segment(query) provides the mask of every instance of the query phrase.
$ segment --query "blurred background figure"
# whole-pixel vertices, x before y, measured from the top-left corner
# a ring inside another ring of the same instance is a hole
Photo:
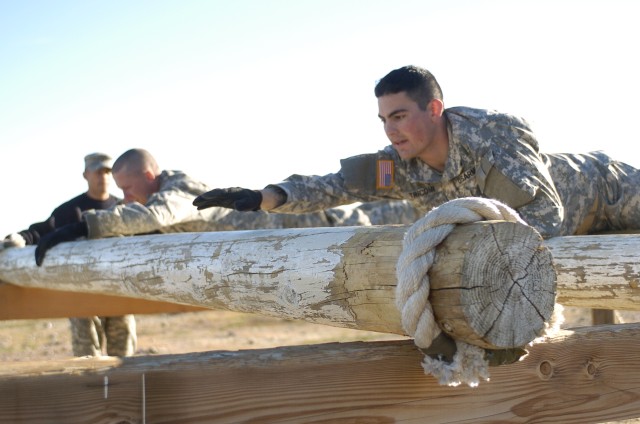
[[[32,224],[29,228],[6,236],[3,242],[4,247],[20,247],[37,244],[40,238],[63,226],[79,222],[84,211],[109,209],[122,201],[109,193],[109,186],[111,181],[112,161],[111,157],[103,153],[92,153],[84,157],[85,165],[83,175],[88,187],[87,191],[66,202],[55,208],[50,217],[44,221]],[[135,319],[133,315],[102,317],[70,318],[73,354],[77,356],[101,356],[104,350],[108,356],[129,356],[135,354],[136,344],[136,332]]]

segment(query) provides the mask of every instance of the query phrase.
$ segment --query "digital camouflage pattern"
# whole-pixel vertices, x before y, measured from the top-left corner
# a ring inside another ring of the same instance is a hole
[[[125,316],[108,317],[70,318],[70,322],[72,339],[72,347],[74,356],[100,356],[105,353],[110,356],[131,356],[135,354],[137,344],[136,327],[135,319],[134,315],[123,315]]]
[[[376,223],[386,220],[390,224],[409,224],[414,221],[415,213],[414,207],[409,202],[384,202],[372,211],[370,207],[365,207],[355,204],[304,214],[276,214],[263,211],[247,212],[239,212],[228,208],[214,207],[198,211],[192,204],[196,196],[210,190],[208,186],[179,171],[163,171],[160,176],[160,190],[151,196],[145,205],[134,203],[119,205],[107,210],[97,210],[87,211],[83,215],[88,227],[88,238],[92,239],[123,235],[158,233],[226,231],[261,229],[370,225],[373,219]]]
[[[435,207],[455,198],[482,196],[499,200],[516,209],[524,220],[539,231],[543,237],[589,233],[606,230],[640,229],[640,172],[630,166],[612,159],[600,152],[585,154],[540,154],[538,143],[528,123],[521,118],[493,111],[457,107],[445,110],[449,135],[449,157],[442,174],[418,159],[403,161],[390,145],[377,153],[355,156],[342,160],[340,172],[321,176],[293,175],[277,186],[287,193],[287,202],[272,211],[277,212],[300,213],[358,201],[363,202],[386,199],[403,199],[411,201],[422,215]]]
[[[557,181],[556,186],[565,207],[564,226],[566,230],[562,235],[596,233],[606,231],[640,229],[640,170],[622,162],[617,161],[602,152],[592,152],[587,154],[553,154],[545,155],[553,180]]]

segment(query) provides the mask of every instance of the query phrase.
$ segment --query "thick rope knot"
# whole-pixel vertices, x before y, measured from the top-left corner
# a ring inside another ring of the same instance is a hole
[[[429,300],[430,285],[428,272],[435,259],[435,248],[452,232],[456,225],[488,220],[501,220],[526,224],[513,209],[493,199],[468,197],[452,200],[433,209],[411,227],[404,236],[403,249],[397,264],[397,273],[396,304],[401,313],[402,326],[406,333],[413,338],[416,345],[420,348],[427,349],[441,332],[435,320]],[[488,379],[487,363],[484,359],[484,350],[457,340],[457,351],[451,364],[425,356],[423,367],[427,373],[432,374],[440,380],[440,384],[457,385],[463,382],[473,386],[477,385],[480,377]]]

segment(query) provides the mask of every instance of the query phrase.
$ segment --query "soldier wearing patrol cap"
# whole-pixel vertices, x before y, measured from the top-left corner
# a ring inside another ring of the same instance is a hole
[[[522,118],[494,111],[460,107],[445,109],[441,87],[429,70],[413,66],[407,66],[392,71],[379,81],[375,88],[380,118],[391,144],[378,152],[343,159],[339,172],[320,176],[292,175],[283,182],[258,190],[237,188],[212,190],[198,197],[193,204],[200,209],[218,205],[241,210],[259,209],[277,212],[300,213],[357,201],[408,199],[423,213],[453,198],[482,196],[499,200],[516,209],[523,219],[546,237],[640,228],[640,172],[627,164],[614,160],[602,152],[582,154],[540,154],[537,140],[529,124]]]
[[[5,248],[37,244],[41,238],[54,232],[54,230],[79,221],[83,212],[89,210],[104,210],[117,205],[120,200],[109,193],[109,184],[111,180],[112,158],[104,153],[93,153],[84,157],[84,167],[83,176],[87,183],[87,191],[64,203],[56,208],[48,219],[42,222],[32,224],[28,229],[8,235],[3,242]],[[72,348],[74,356],[101,356],[104,352],[111,356],[129,356],[135,353],[137,341],[136,334],[135,319],[132,314],[123,316],[101,317],[96,316],[83,318],[70,318]]]

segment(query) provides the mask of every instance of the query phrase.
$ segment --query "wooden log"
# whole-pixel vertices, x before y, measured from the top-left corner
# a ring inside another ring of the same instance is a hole
[[[15,319],[31,319],[100,316],[117,316],[127,314],[147,314],[189,312],[208,310],[207,308],[157,301],[126,297],[44,289],[31,287],[27,288],[5,283],[0,283],[0,320]]]
[[[557,302],[563,305],[599,309],[640,311],[640,234],[608,234],[606,235],[593,235],[558,237],[546,240],[545,244],[552,253],[554,265],[557,274],[558,294]]]
[[[177,282],[189,281],[189,259],[185,252],[195,249],[201,251],[206,248],[197,244],[210,240],[211,234],[203,234],[143,236],[126,239],[121,238],[67,243],[62,244],[49,251],[43,269],[36,268],[33,258],[33,247],[0,251],[0,280],[23,287],[36,287],[55,290],[116,295],[174,302],[180,301],[168,291],[165,295],[148,293],[142,288],[145,284],[151,287],[165,277],[160,275],[154,280],[140,264],[135,262],[137,275],[125,270],[109,269],[126,265],[128,252],[122,252],[123,248],[130,249],[132,258],[143,260],[145,246],[153,245],[162,254],[172,251],[179,253],[172,268],[170,258],[155,258],[163,265],[156,267],[158,271],[171,267]],[[599,309],[636,311],[640,309],[640,265],[638,257],[640,250],[640,234],[607,234],[551,238],[543,242],[551,253],[557,277],[557,301],[563,305]],[[351,286],[355,286],[353,280],[360,280],[360,291],[356,286],[351,294],[343,290],[343,294],[361,299],[360,320],[367,318],[375,321],[380,314],[386,315],[390,309],[379,310],[376,305],[381,302],[391,306],[395,284],[395,263],[402,248],[402,238],[406,227],[364,227],[371,230],[371,237],[364,239],[359,253],[370,266],[361,272],[353,264],[349,267]],[[285,266],[264,263],[260,271],[277,276],[285,270]],[[218,264],[226,260],[225,265],[232,269],[231,249],[219,249]],[[306,246],[302,245],[295,259],[304,263]],[[229,282],[236,283],[243,270],[229,275]],[[218,245],[224,244],[226,239],[237,244],[243,241],[230,239],[225,234]],[[104,252],[93,256],[91,252],[98,244]],[[66,256],[77,256],[76,261],[65,265]],[[105,281],[87,279],[99,277],[103,270]],[[93,268],[91,275],[83,275],[83,269]],[[74,277],[72,281],[64,281],[64,277],[70,274]],[[292,232],[297,230],[279,230],[271,235],[278,237],[279,231]],[[183,296],[183,303],[190,303],[189,296]],[[371,268],[371,260],[376,260],[377,267]],[[251,279],[260,274],[247,272]],[[227,308],[219,302],[214,308]],[[79,265],[83,259],[92,264]],[[315,252],[309,251],[307,255],[310,259]],[[190,284],[178,283],[174,285],[186,286]],[[456,237],[458,229],[449,238]],[[262,290],[276,292],[275,288]],[[371,308],[363,307],[366,302]],[[253,232],[245,232],[245,237]]]
[[[404,334],[394,299],[395,267],[406,227],[351,227],[345,228],[247,231],[220,233],[176,234],[108,239],[60,244],[49,252],[42,267],[34,267],[33,257],[24,257],[27,250],[12,249],[4,253],[0,279],[19,285],[54,287],[58,289],[127,296],[214,308],[222,308],[288,318],[305,319],[313,322],[359,329]],[[435,305],[436,317],[453,337],[492,349],[522,346],[537,337],[552,312],[555,296],[555,277],[548,252],[541,245],[542,239],[531,227],[509,222],[483,222],[458,226],[437,251],[440,265],[432,282],[431,301]]]
[[[157,260],[168,251],[179,252],[203,251],[207,247],[197,245],[208,235],[194,234],[176,234],[132,239],[111,239],[61,244],[49,252],[43,269],[36,268],[33,262],[33,248],[11,249],[0,252],[0,279],[25,287],[36,287],[79,292],[107,294],[193,304],[193,296],[179,296],[170,290],[163,295],[157,281],[166,278],[161,275],[154,280],[141,264],[145,246],[153,244],[159,253]],[[609,234],[608,235],[561,237],[546,240],[545,244],[551,252],[557,277],[557,301],[565,305],[600,309],[637,310],[640,303],[640,265],[636,257],[640,247],[640,235]],[[345,321],[344,326],[387,332],[399,332],[393,302],[395,283],[395,262],[402,249],[403,227],[368,227],[372,232],[370,238],[360,238],[365,244],[352,250],[360,253],[361,264],[370,263],[367,268],[355,266],[356,260],[342,272],[349,271],[350,286],[337,291],[352,304],[352,318]],[[178,255],[171,273],[176,276],[174,287],[184,287],[183,291],[188,290],[190,276],[185,274],[191,267],[187,257],[182,258]],[[243,290],[252,284],[236,284],[243,269],[233,270],[233,260],[228,257],[231,250],[220,248],[217,259],[219,265],[223,260],[230,270],[228,282]],[[232,304],[227,305],[220,301],[200,306],[265,313],[251,308],[262,300],[256,299],[243,308],[241,303],[248,299],[239,293]],[[287,267],[271,263],[261,265],[261,272],[274,275],[273,283],[280,283],[277,279]],[[134,275],[110,269],[127,263],[129,251],[133,260],[138,260]],[[276,297],[287,293],[286,287],[255,287],[260,291]],[[303,313],[302,317],[288,314],[289,317],[340,325],[336,322]],[[229,287],[217,289],[214,285],[207,293],[227,294],[228,299],[232,296]],[[295,257],[299,262],[304,262],[303,253],[309,246],[301,246]],[[301,303],[312,305],[313,296],[300,294]],[[96,245],[102,246],[102,253],[95,257],[90,254]],[[279,311],[269,309],[274,317],[287,311],[287,307],[279,307]],[[219,241],[237,244],[242,240],[234,240],[227,235]],[[156,270],[172,266],[168,256]],[[66,256],[75,256],[77,261],[65,265]],[[93,270],[90,276],[82,273],[89,263]],[[379,321],[387,319],[397,323],[391,327]],[[63,277],[70,274],[75,278],[65,283]],[[322,311],[321,305],[316,305],[315,311]],[[290,287],[295,287],[292,278],[288,283]],[[84,267],[78,264],[84,260],[88,262]],[[295,288],[288,291],[295,298]],[[260,273],[248,274],[255,279]],[[146,290],[156,287],[155,294]],[[68,313],[73,315],[73,304]],[[371,261],[375,261],[376,267],[371,267]],[[310,251],[306,255],[312,257],[314,253]],[[104,278],[99,278],[104,269]],[[287,299],[278,302],[287,304]],[[360,286],[353,282],[360,280]]]
[[[445,239],[437,248],[437,258],[429,273],[431,284],[430,302],[440,328],[453,337],[489,349],[497,349],[523,346],[538,336],[553,312],[556,295],[555,275],[550,253],[543,245],[541,236],[530,227],[515,223],[499,222],[486,222],[479,224],[458,226],[455,233]]]
[[[63,243],[48,251],[42,267],[34,266],[34,247],[0,251],[0,280],[23,287],[36,287],[87,293],[116,295],[245,312],[254,312],[270,316],[308,320],[312,322],[401,334],[399,315],[394,303],[395,267],[405,228],[401,227],[382,228],[366,227],[373,231],[363,232],[361,228],[336,228],[268,230],[200,233],[180,233],[161,235],[126,237]]]
[[[32,424],[62,422],[69,424],[89,423],[240,423],[386,423],[403,422],[426,423],[528,423],[532,422],[575,423],[606,422],[640,417],[640,372],[631,357],[640,349],[640,325],[625,324],[564,331],[559,335],[531,348],[528,356],[514,364],[491,368],[491,380],[474,388],[440,386],[433,377],[424,375],[420,363],[422,356],[410,341],[341,343],[231,352],[222,351],[181,355],[116,358],[79,359],[15,364],[0,366],[0,423],[28,422]]]

